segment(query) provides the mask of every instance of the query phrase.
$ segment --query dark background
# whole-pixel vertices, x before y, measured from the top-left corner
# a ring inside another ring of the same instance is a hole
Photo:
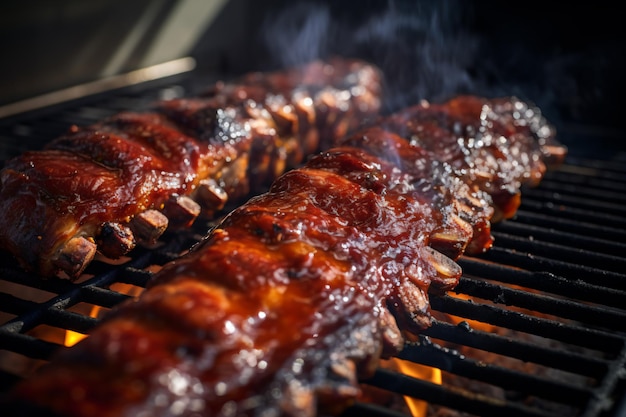
[[[241,29],[246,35],[248,53],[243,57],[235,50],[223,52],[222,63],[233,72],[257,68],[280,67],[335,53],[366,58],[380,66],[385,71],[389,95],[386,108],[392,110],[421,99],[438,100],[459,93],[471,93],[490,96],[515,95],[538,104],[548,119],[556,125],[562,141],[584,154],[604,156],[608,153],[626,150],[626,118],[622,103],[625,91],[626,51],[624,44],[625,16],[607,1],[577,2],[551,2],[532,0],[517,2],[478,0],[422,1],[387,1],[365,0],[357,2],[314,0],[298,2],[282,0],[251,3],[250,19]],[[213,55],[199,43],[196,56],[203,58]],[[208,38],[219,35],[214,31]]]
[[[276,68],[334,54],[349,55],[371,60],[385,71],[388,93],[387,109],[392,110],[421,99],[439,100],[454,94],[513,95],[536,102],[567,139],[578,144],[580,132],[589,132],[600,139],[596,147],[607,145],[621,147],[624,130],[622,103],[626,56],[623,44],[624,16],[607,1],[581,2],[542,2],[532,0],[521,2],[466,0],[432,1],[230,0],[226,4],[189,53],[197,59],[199,72],[227,77],[251,70]],[[44,2],[40,0],[0,6],[0,105],[94,79],[124,38],[151,3],[146,0],[109,0]],[[128,71],[141,66],[142,51],[178,3],[161,0],[150,29],[120,70]],[[172,60],[180,52],[172,51]]]

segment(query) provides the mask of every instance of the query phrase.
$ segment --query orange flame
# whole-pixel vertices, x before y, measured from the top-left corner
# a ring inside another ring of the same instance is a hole
[[[408,376],[431,382],[437,384],[442,384],[443,380],[442,373],[440,369],[427,366],[404,360],[393,358],[390,364],[400,372]],[[405,395],[404,400],[413,417],[426,417],[428,414],[428,402]],[[490,324],[447,314],[445,314],[445,320],[454,324],[458,324],[465,321],[474,329],[490,332],[496,328]],[[470,296],[464,294],[449,292],[448,295],[461,299],[470,300]]]
[[[453,324],[457,325],[462,322],[468,323],[473,329],[480,330],[487,332],[492,332],[495,328],[495,326],[488,323],[478,321],[460,317],[448,314],[446,314],[446,318],[450,320]],[[454,297],[461,299],[468,300],[473,300],[470,296],[464,294],[458,293],[449,292],[448,295]]]
[[[87,337],[87,335],[77,332],[71,330],[67,330],[65,334],[64,344],[66,347],[70,347],[74,345],[83,339]],[[95,306],[90,314],[91,317],[97,317],[98,314],[101,307]]]
[[[437,384],[442,384],[442,373],[440,369],[397,358],[394,358],[387,362],[389,366],[408,376],[431,382]],[[408,396],[404,396],[404,400],[413,417],[426,417],[428,412],[428,402]],[[133,296],[138,296],[143,290],[142,288],[127,284],[118,283],[110,288],[121,293]],[[466,321],[474,328],[486,331],[490,331],[493,326],[485,323],[469,320],[454,316],[446,315],[453,323],[457,324],[462,321]],[[70,347],[87,337],[87,335],[70,330],[66,330],[64,345]],[[93,306],[89,314],[91,317],[98,318],[103,312],[103,308],[99,306]],[[463,294],[450,293],[451,296],[466,299],[470,299],[470,297]]]
[[[423,380],[426,380],[436,384],[442,384],[442,375],[440,369],[396,358],[393,358],[393,364],[397,367],[399,371],[406,375]],[[426,401],[414,398],[409,396],[404,397],[405,402],[413,417],[427,417],[428,404]]]
[[[111,286],[111,289],[126,295],[134,296],[138,296],[143,290],[142,288],[128,284],[116,283]],[[82,333],[70,330],[66,330],[65,334],[64,343],[65,346],[70,347],[74,345],[82,340],[88,336]],[[98,318],[104,311],[102,307],[95,305],[91,309],[89,316],[94,318]]]

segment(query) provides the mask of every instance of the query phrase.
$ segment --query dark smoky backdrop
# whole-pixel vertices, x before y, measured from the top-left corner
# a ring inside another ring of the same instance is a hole
[[[252,69],[271,69],[335,54],[365,58],[375,63],[384,71],[387,89],[386,110],[390,111],[423,99],[440,100],[455,94],[467,93],[491,96],[512,95],[535,102],[571,143],[584,142],[590,133],[601,139],[592,145],[597,148],[621,146],[624,134],[622,102],[626,66],[623,18],[609,2],[550,2],[531,0],[522,2],[453,0],[447,1],[416,1],[390,0],[332,1],[316,0],[300,1],[272,0],[249,3],[238,29],[245,32],[244,41],[231,50],[220,49],[220,63],[226,72],[241,72]],[[208,30],[207,37],[213,39],[234,30],[226,6],[221,24]],[[195,54],[200,59],[214,59],[215,51],[200,43]]]
[[[189,55],[196,59],[199,74],[206,74],[207,83],[218,77],[233,77],[245,71],[273,69],[338,54],[371,60],[384,71],[387,90],[385,109],[391,111],[424,99],[441,100],[454,94],[513,95],[535,102],[568,141],[587,141],[586,131],[603,140],[593,142],[595,147],[620,146],[624,137],[622,101],[626,68],[623,15],[607,0],[580,2],[464,0],[214,0],[207,1],[128,0],[34,0],[27,2],[0,2],[0,105]]]

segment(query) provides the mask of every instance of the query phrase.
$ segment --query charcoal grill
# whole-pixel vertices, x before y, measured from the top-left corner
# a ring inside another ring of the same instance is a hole
[[[431,300],[436,319],[432,327],[400,353],[399,358],[443,370],[443,382],[439,384],[405,375],[391,367],[380,367],[372,378],[362,381],[363,385],[427,401],[433,411],[443,406],[462,415],[559,417],[564,415],[594,417],[619,416],[626,412],[626,243],[626,218],[623,214],[626,186],[626,153],[613,153],[609,156],[588,158],[574,146],[563,167],[549,172],[539,187],[525,190],[517,217],[494,226],[495,247],[480,257],[462,257],[463,276],[455,292]],[[49,335],[69,330],[86,334],[100,319],[89,314],[94,305],[108,310],[131,296],[114,288],[120,283],[143,288],[158,267],[180,255],[210,229],[211,224],[201,222],[188,232],[166,235],[156,248],[134,250],[129,257],[114,263],[99,258],[88,267],[84,276],[74,283],[61,279],[41,280],[19,269],[6,253],[0,259],[0,314],[4,317],[0,329],[0,355],[10,355],[0,371],[0,388],[5,391],[52,355],[64,342]],[[193,74],[165,78],[6,118],[0,123],[4,159],[29,148],[35,148],[65,130],[70,123],[87,124],[127,107],[142,108],[161,97],[192,94],[201,84]],[[399,400],[377,405],[362,400],[346,411],[345,416],[369,415],[386,416],[409,415]],[[26,361],[33,365],[17,371],[9,365]]]
[[[626,165],[626,151],[619,144],[625,135],[609,126],[599,129],[608,110],[586,95],[570,78],[562,79],[557,66],[551,66],[544,82],[552,82],[568,116],[582,111],[596,122],[592,128],[579,124],[559,124],[560,138],[571,150],[563,167],[549,172],[538,188],[525,190],[517,217],[494,226],[495,246],[481,257],[463,257],[459,262],[465,272],[455,292],[430,299],[436,319],[432,326],[398,355],[401,359],[442,370],[442,384],[405,375],[391,366],[381,366],[372,378],[361,382],[365,388],[382,389],[386,403],[358,402],[345,412],[345,417],[366,415],[396,417],[409,415],[402,396],[427,401],[432,415],[460,416],[587,417],[616,417],[626,415]],[[116,262],[96,259],[76,283],[60,279],[43,280],[19,270],[9,255],[0,252],[0,391],[5,392],[61,348],[66,330],[85,334],[100,320],[90,314],[94,306],[107,310],[129,298],[121,284],[143,289],[156,269],[183,253],[211,228],[211,224],[199,222],[192,230],[175,234],[167,233],[154,249],[136,248],[128,257]],[[159,78],[135,85],[98,90],[102,85],[97,84],[91,95],[27,106],[0,116],[0,161],[29,149],[36,149],[74,124],[85,125],[124,109],[143,109],[157,99],[194,94],[218,75],[212,62],[210,76],[197,71]],[[545,11],[541,2],[511,9],[502,2],[476,2],[476,29],[493,40],[492,49],[506,42],[522,42],[533,26],[532,48],[547,54],[547,33],[561,33],[566,42],[557,46],[568,53],[574,44],[613,54],[613,49],[596,48],[603,31],[584,32],[580,30],[597,10],[589,4],[570,10],[567,20]],[[234,0],[227,5],[231,16],[221,15],[215,34],[228,28],[249,29],[247,36],[229,38],[231,45],[218,55],[228,72],[245,70],[264,61],[252,62],[248,57],[265,54],[245,45],[249,37],[254,39],[261,11],[286,6],[290,1],[251,2]],[[493,58],[518,77],[517,89],[499,89],[504,94],[529,91],[520,72],[539,68],[538,61],[518,51],[517,57],[529,64],[525,67],[516,62],[505,62],[509,49]],[[376,2],[364,2],[359,10],[337,5],[349,22],[371,15],[365,8],[377,9]],[[382,58],[375,63],[396,67],[399,61],[387,61],[388,46],[382,44],[380,50],[366,50],[364,58]],[[618,14],[601,13],[611,46],[617,40],[611,28],[619,28]],[[214,42],[197,48],[197,56],[213,54]],[[408,58],[404,43],[393,50],[402,59]],[[623,79],[623,66],[612,66],[617,79]],[[605,76],[600,84],[590,80],[595,90],[611,80]],[[608,91],[621,99],[616,83]],[[406,72],[398,72],[397,80],[406,82]],[[490,77],[499,81],[501,73],[489,72]],[[281,32],[284,39],[301,39]],[[522,17],[513,23],[508,17],[513,15]],[[567,67],[571,60],[556,63]],[[584,61],[603,64],[594,58]],[[341,52],[347,46],[335,45]]]

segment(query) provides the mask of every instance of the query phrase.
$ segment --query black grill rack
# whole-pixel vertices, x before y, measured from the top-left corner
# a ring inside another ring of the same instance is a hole
[[[515,218],[494,226],[495,246],[482,256],[461,258],[464,274],[455,292],[442,297],[430,297],[435,319],[433,326],[406,347],[397,358],[442,370],[442,384],[412,377],[398,371],[396,362],[384,363],[369,380],[362,381],[366,391],[374,387],[393,393],[382,403],[358,401],[344,416],[409,416],[403,395],[428,402],[431,415],[445,411],[451,415],[547,417],[577,416],[592,417],[620,416],[626,413],[626,222],[624,211],[626,184],[626,155],[618,152],[603,159],[589,159],[572,152],[563,167],[549,172],[538,188],[524,190],[521,208]],[[74,283],[61,279],[42,280],[21,271],[7,254],[0,255],[0,388],[3,392],[62,347],[62,341],[48,335],[69,330],[85,334],[99,321],[88,313],[96,306],[108,309],[131,297],[115,286],[145,287],[154,269],[177,257],[200,239],[212,225],[200,223],[186,233],[166,234],[155,249],[137,248],[129,257],[115,263],[97,258],[88,268],[84,276]],[[198,84],[187,80],[170,79],[102,96],[0,121],[0,141],[5,159],[26,149],[35,149],[73,124],[87,124],[126,108],[139,109],[164,96],[190,94]],[[19,373],[6,364],[30,363]]]

